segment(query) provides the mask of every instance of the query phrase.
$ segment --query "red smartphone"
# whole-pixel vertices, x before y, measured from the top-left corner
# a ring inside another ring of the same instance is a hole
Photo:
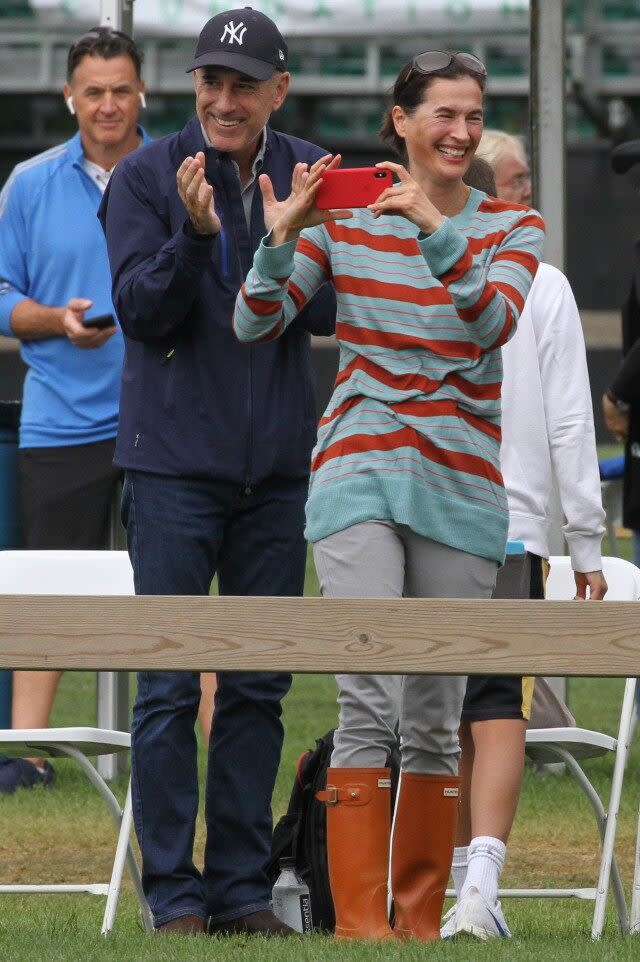
[[[385,189],[392,186],[392,176],[389,170],[372,167],[366,168],[339,168],[326,170],[322,175],[321,183],[316,196],[316,206],[320,209],[343,209],[365,207],[374,202]]]

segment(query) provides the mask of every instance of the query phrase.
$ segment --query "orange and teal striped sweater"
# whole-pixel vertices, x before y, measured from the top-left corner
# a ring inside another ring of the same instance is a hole
[[[332,396],[321,421],[314,451],[305,532],[311,542],[366,520],[392,520],[436,541],[501,562],[504,556],[508,528],[507,505],[499,464],[500,432],[501,347],[511,336],[541,258],[545,224],[536,211],[499,201],[473,189],[463,210],[426,238],[409,220],[395,215],[375,219],[366,209],[354,211],[354,218],[304,230],[298,241],[271,248],[262,243],[237,300],[233,327],[241,341],[268,340],[279,335],[323,282],[332,280],[337,294],[336,334],[340,349],[339,369]]]

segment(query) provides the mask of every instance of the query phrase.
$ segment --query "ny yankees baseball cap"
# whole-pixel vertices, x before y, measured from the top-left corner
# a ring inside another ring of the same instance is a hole
[[[211,66],[229,67],[258,80],[266,80],[277,70],[286,70],[288,53],[287,45],[274,22],[263,14],[248,6],[223,12],[211,18],[204,26],[199,36],[193,62],[186,72],[191,72],[200,67]]]

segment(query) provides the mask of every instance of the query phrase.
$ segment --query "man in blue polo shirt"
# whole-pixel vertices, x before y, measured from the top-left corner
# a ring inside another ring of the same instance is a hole
[[[78,39],[69,50],[64,95],[68,110],[77,118],[78,132],[71,140],[16,166],[0,195],[0,334],[18,338],[28,371],[25,382],[20,433],[20,469],[21,505],[25,545],[29,549],[75,548],[80,549],[107,547],[109,510],[119,473],[113,465],[124,342],[113,312],[110,274],[104,238],[96,213],[115,163],[148,139],[136,123],[144,100],[140,52],[128,35],[99,26]],[[12,724],[22,729],[47,725],[61,673],[57,672],[14,672]],[[0,760],[0,794],[52,781],[51,765],[37,759]],[[102,317],[101,326],[91,326],[91,320]]]

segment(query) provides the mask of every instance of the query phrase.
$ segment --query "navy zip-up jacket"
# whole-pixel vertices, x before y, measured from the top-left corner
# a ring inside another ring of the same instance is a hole
[[[123,158],[114,170],[98,215],[105,232],[113,282],[112,297],[126,339],[115,463],[121,467],[173,476],[214,478],[251,486],[271,476],[298,478],[307,477],[316,429],[315,406],[308,331],[330,333],[335,321],[335,296],[332,286],[326,284],[284,336],[272,342],[250,346],[239,343],[231,327],[234,303],[265,230],[260,189],[256,184],[248,232],[237,173],[229,156],[206,146],[197,116],[179,132],[154,142]],[[187,230],[187,212],[177,192],[176,173],[184,159],[204,150],[206,179],[213,185],[215,206],[223,227],[215,237],[200,237]],[[269,174],[279,200],[289,196],[293,168],[298,161],[312,163],[325,153],[318,146],[268,129],[262,172]]]

